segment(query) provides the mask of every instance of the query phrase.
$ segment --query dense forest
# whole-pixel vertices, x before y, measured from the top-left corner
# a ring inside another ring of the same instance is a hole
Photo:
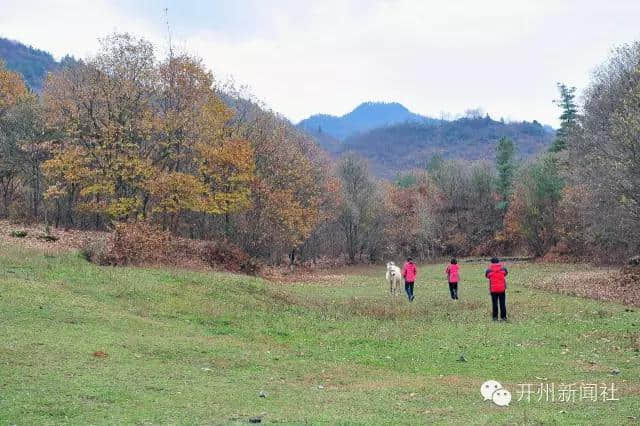
[[[574,88],[560,84],[557,105],[562,125],[554,135],[537,123],[502,123],[486,117],[467,117],[448,123],[402,123],[373,130],[368,140],[363,133],[341,141],[352,148],[335,161],[324,154],[311,137],[280,116],[241,96],[231,87],[219,86],[199,59],[170,51],[168,57],[157,58],[153,44],[126,34],[114,34],[102,40],[102,48],[96,56],[61,64],[48,75],[40,95],[28,90],[22,76],[1,65],[0,76],[0,216],[16,221],[39,221],[54,226],[133,233],[143,228],[145,235],[174,236],[216,242],[267,262],[333,261],[368,262],[409,255],[421,259],[452,255],[527,254],[555,259],[586,259],[602,262],[619,262],[640,251],[640,160],[637,154],[640,110],[636,101],[640,88],[640,43],[620,47],[595,75],[580,104],[576,104]],[[405,172],[390,181],[379,181],[371,172],[379,165],[401,168]],[[394,159],[364,158],[362,148],[366,143],[392,152]],[[386,141],[398,132],[407,143],[396,147]],[[443,146],[452,146],[461,158],[443,155]]]

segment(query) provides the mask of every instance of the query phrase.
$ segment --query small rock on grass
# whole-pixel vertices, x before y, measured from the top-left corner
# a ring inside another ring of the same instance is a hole
[[[617,368],[614,368],[611,372],[612,375],[619,375],[621,371]]]
[[[259,397],[264,398],[268,397],[267,396],[267,393],[264,391],[260,391],[259,393]]]
[[[457,361],[462,362],[466,362],[468,361],[464,353],[460,354],[460,356]]]
[[[263,418],[267,413],[265,412],[263,412],[259,415],[257,415],[253,417],[249,418],[249,423],[261,423]]]

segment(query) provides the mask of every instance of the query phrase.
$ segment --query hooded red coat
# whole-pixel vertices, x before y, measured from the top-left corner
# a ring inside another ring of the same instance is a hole
[[[507,269],[503,267],[503,265],[499,263],[492,263],[486,271],[485,275],[489,280],[490,293],[501,293],[505,292],[506,288],[506,276],[508,273]]]

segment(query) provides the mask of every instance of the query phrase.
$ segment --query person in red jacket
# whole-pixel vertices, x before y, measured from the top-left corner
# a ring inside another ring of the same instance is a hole
[[[489,289],[492,301],[492,317],[495,322],[498,318],[498,303],[500,310],[500,318],[505,321],[507,320],[506,303],[506,277],[508,273],[507,269],[499,262],[499,259],[495,257],[491,259],[491,263],[488,269],[486,270],[485,275],[489,280]]]
[[[452,257],[450,264],[446,269],[445,273],[447,274],[451,298],[458,301],[458,293],[459,271],[459,266],[456,259]]]
[[[414,285],[415,279],[417,275],[417,269],[411,258],[408,258],[404,265],[402,269],[402,275],[405,280],[405,290],[407,294],[409,301],[413,301],[415,297],[414,296]]]

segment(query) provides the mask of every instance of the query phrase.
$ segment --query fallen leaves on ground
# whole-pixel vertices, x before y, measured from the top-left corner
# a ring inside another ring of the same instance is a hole
[[[51,227],[48,234],[44,225],[40,224],[27,225],[23,224],[15,224],[5,220],[0,220],[0,241],[8,241],[27,248],[41,250],[47,253],[60,253],[80,249],[88,239],[104,238],[109,233],[105,232],[68,229]],[[15,237],[11,234],[17,231],[23,231],[27,234],[23,237]],[[55,241],[43,238],[46,234],[58,238]]]
[[[599,300],[619,302],[628,305],[640,307],[640,281],[637,273],[630,273],[627,269],[623,270],[608,268],[596,268],[584,271],[575,271],[555,274],[540,281],[528,283],[529,286],[564,294],[584,297]]]

